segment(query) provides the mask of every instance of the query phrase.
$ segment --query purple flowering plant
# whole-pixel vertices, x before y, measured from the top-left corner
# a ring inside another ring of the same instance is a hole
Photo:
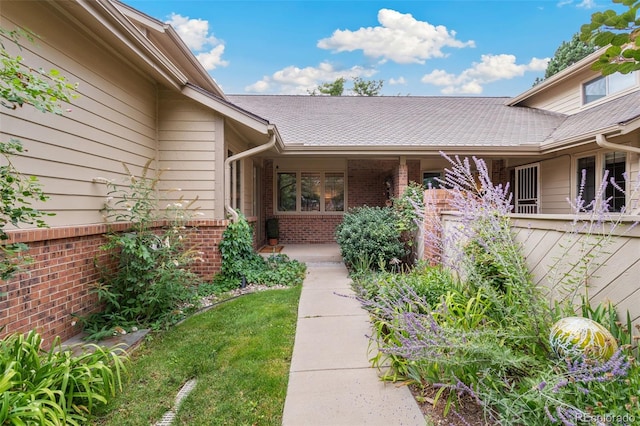
[[[447,222],[440,215],[430,214],[429,196],[419,212],[420,220],[426,223],[428,251],[441,263],[437,267],[419,267],[402,275],[389,272],[360,276],[353,283],[365,308],[369,310],[374,325],[372,339],[377,349],[374,364],[391,363],[386,378],[392,380],[409,380],[425,388],[437,389],[436,400],[447,397],[447,410],[453,410],[459,395],[468,394],[484,409],[486,420],[492,424],[580,425],[585,424],[635,424],[639,421],[640,374],[637,362],[637,338],[631,336],[631,322],[616,325],[617,313],[583,305],[583,313],[611,329],[621,348],[606,362],[589,357],[569,361],[556,358],[550,350],[548,340],[550,326],[561,310],[574,312],[576,307],[567,301],[559,303],[560,310],[552,311],[548,296],[533,284],[519,245],[510,229],[511,195],[508,186],[493,185],[483,160],[443,156],[452,164],[440,183],[447,193],[449,205],[458,214],[447,214]],[[579,197],[575,204],[579,213],[574,225],[578,232],[596,234],[614,230],[611,220],[606,224],[607,203],[586,207]],[[594,239],[590,254],[607,246],[606,241]],[[594,272],[595,259],[585,270]]]

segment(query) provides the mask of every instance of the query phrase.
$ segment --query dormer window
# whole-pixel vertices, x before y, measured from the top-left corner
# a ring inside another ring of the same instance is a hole
[[[583,84],[583,103],[586,104],[597,100],[609,95],[619,92],[636,85],[636,73],[634,72],[627,74],[615,73],[610,75],[599,77]]]

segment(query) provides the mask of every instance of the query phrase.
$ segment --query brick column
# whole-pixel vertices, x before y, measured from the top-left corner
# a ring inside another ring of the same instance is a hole
[[[440,263],[441,258],[442,240],[442,231],[441,212],[450,209],[447,190],[443,189],[429,189],[424,192],[424,200],[425,208],[422,231],[424,250],[423,259],[429,260],[432,265],[436,265]]]
[[[393,196],[396,198],[400,198],[408,186],[408,167],[405,161],[401,160],[400,164],[394,169],[394,192]]]

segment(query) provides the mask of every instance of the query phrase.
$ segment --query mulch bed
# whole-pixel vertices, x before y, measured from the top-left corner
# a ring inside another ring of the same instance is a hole
[[[489,426],[493,424],[488,422],[484,418],[483,408],[476,403],[470,396],[464,396],[460,398],[456,397],[458,404],[452,406],[445,417],[444,413],[447,397],[445,392],[434,407],[433,402],[438,389],[434,388],[419,389],[417,386],[411,384],[410,388],[424,416],[431,421],[434,426]]]

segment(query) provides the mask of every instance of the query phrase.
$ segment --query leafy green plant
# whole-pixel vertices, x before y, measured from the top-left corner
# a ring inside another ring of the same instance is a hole
[[[47,227],[42,217],[51,215],[31,206],[34,201],[44,202],[48,199],[36,177],[22,175],[12,163],[11,157],[22,154],[25,150],[21,142],[11,138],[9,142],[0,141],[0,156],[4,160],[0,170],[0,243],[0,280],[7,280],[20,270],[21,265],[31,260],[25,254],[28,247],[22,243],[5,243],[9,238],[5,227],[10,224],[16,227],[22,224],[30,224],[39,227]],[[0,106],[13,110],[28,104],[40,111],[62,114],[61,102],[69,102],[75,95],[76,85],[71,84],[56,70],[34,70],[23,63],[23,57],[10,55],[0,39]],[[21,49],[20,39],[25,38],[32,44],[37,36],[29,32],[21,29],[10,31],[0,27],[0,35],[7,37]]]
[[[228,225],[223,234],[219,247],[222,259],[221,271],[214,279],[214,284],[217,292],[225,292],[239,287],[243,284],[260,284],[269,286],[278,285],[298,285],[302,283],[306,272],[306,266],[302,263],[295,260],[291,260],[285,255],[281,254],[273,255],[266,259],[256,253],[253,247],[253,229],[241,213],[238,219]]]
[[[433,236],[443,237],[436,248],[444,260],[441,270],[417,267],[408,274],[383,273],[358,275],[354,284],[373,321],[373,336],[382,353],[374,359],[374,365],[389,364],[392,368],[385,378],[411,380],[420,386],[438,389],[434,399],[447,398],[445,411],[454,410],[457,397],[467,393],[484,409],[486,420],[492,424],[578,425],[587,424],[635,424],[640,417],[640,368],[637,362],[638,355],[637,340],[628,313],[626,322],[620,321],[611,303],[591,307],[587,291],[582,296],[582,314],[599,322],[610,329],[621,349],[608,361],[599,361],[587,356],[582,359],[561,360],[550,353],[548,339],[551,323],[568,311],[574,316],[576,307],[570,298],[557,303],[553,312],[548,301],[532,283],[520,248],[510,231],[508,214],[511,208],[508,188],[492,185],[485,164],[479,160],[460,160],[456,156],[443,181],[452,207],[459,211],[460,224],[447,234],[437,227]],[[578,209],[581,215],[576,222],[582,236],[596,234],[596,238],[580,241],[585,250],[582,259],[571,265],[572,270],[559,275],[572,291],[585,285],[598,263],[597,254],[603,252],[609,237],[597,237],[603,228],[614,234],[609,225],[620,222],[606,220],[606,201],[597,197],[592,209]]]
[[[422,185],[415,182],[410,182],[404,192],[400,197],[393,200],[393,206],[398,216],[398,230],[401,232],[413,232],[417,230],[420,222],[420,217],[419,213],[424,207],[424,192],[426,188]]]
[[[192,264],[203,259],[196,247],[189,245],[190,235],[195,229],[185,225],[195,213],[191,207],[195,201],[187,202],[181,200],[170,204],[159,215],[156,209],[159,201],[156,197],[159,175],[150,176],[150,159],[144,167],[141,176],[136,178],[124,164],[128,179],[127,185],[121,185],[107,180],[108,194],[105,215],[108,220],[129,222],[133,228],[128,232],[111,232],[106,235],[107,243],[100,248],[108,254],[108,259],[101,268],[103,278],[93,289],[105,309],[82,320],[90,339],[112,334],[115,327],[128,328],[141,326],[162,327],[172,324],[184,317],[182,308],[195,301],[199,277],[189,269]],[[163,219],[167,225],[161,229],[153,229],[154,220]]]
[[[253,231],[250,225],[244,216],[240,214],[237,220],[229,224],[223,233],[222,238],[219,245],[222,261],[221,271],[219,280],[229,280],[232,287],[240,285],[243,276],[254,269],[260,264],[262,259],[255,251],[253,247]]]
[[[36,424],[43,425],[83,425],[97,408],[105,404],[116,395],[116,391],[121,390],[126,358],[121,350],[92,346],[91,351],[76,356],[69,350],[61,349],[59,337],[54,341],[50,350],[46,352],[42,350],[43,339],[35,330],[26,335],[13,334],[0,341],[0,370],[3,374],[0,380],[0,423],[16,425]]]
[[[344,262],[347,266],[352,267],[358,263],[363,257],[372,260],[372,266],[377,267],[381,265],[385,268],[390,268],[394,259],[401,260],[407,253],[403,243],[400,239],[399,222],[398,217],[392,208],[385,208],[364,206],[351,209],[344,215],[343,220],[336,228],[336,240],[339,245]]]

